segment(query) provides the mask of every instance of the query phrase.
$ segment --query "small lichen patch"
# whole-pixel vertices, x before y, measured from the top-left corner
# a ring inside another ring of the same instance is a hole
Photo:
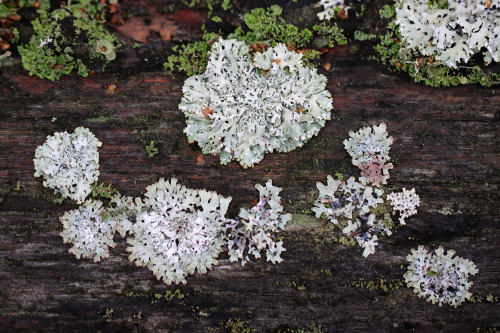
[[[386,125],[383,123],[377,126],[363,128],[356,132],[349,132],[350,138],[344,141],[344,146],[351,156],[353,165],[360,167],[362,176],[357,180],[354,176],[344,181],[342,174],[337,181],[331,175],[327,175],[327,184],[317,183],[319,195],[312,210],[317,218],[322,217],[327,219],[334,224],[342,227],[343,236],[339,240],[342,244],[351,245],[355,240],[364,250],[362,256],[366,257],[374,253],[378,244],[378,235],[391,236],[394,225],[386,199],[390,199],[392,207],[392,216],[400,211],[400,225],[405,225],[405,218],[415,214],[420,200],[414,189],[408,191],[404,188],[402,193],[392,193],[387,197],[380,184],[386,184],[392,164],[387,163],[390,159],[388,154],[393,140],[386,131]],[[367,173],[366,168],[373,168],[373,173]]]
[[[468,291],[473,284],[468,280],[470,276],[475,275],[478,271],[476,267],[472,261],[455,256],[455,251],[451,249],[445,252],[444,248],[440,246],[433,254],[429,253],[421,244],[416,250],[412,249],[411,254],[407,256],[407,260],[410,264],[407,272],[404,277],[408,287],[413,288],[415,293],[433,303],[438,303],[441,307],[443,303],[456,307],[473,295]]]
[[[241,209],[239,216],[241,220],[232,222],[229,228],[229,243],[228,248],[231,262],[240,260],[243,266],[249,261],[249,255],[253,255],[258,260],[261,256],[261,251],[266,249],[266,259],[274,264],[283,260],[280,256],[280,253],[287,250],[283,247],[283,241],[276,235],[280,230],[284,230],[285,226],[291,219],[291,214],[283,214],[283,208],[279,194],[282,189],[272,185],[272,181],[270,179],[265,186],[258,184],[255,186],[259,192],[259,201],[250,209]]]
[[[163,280],[166,284],[177,283],[186,283],[185,277],[196,272],[204,275],[209,269],[218,264],[217,258],[225,242],[225,234],[227,221],[224,216],[227,210],[231,198],[225,198],[213,192],[189,189],[177,183],[176,178],[166,182],[161,178],[158,183],[149,186],[145,195],[145,211],[139,212],[136,216],[136,222],[131,226],[130,233],[132,237],[126,238],[129,245],[127,249],[130,253],[129,260],[137,265],[149,268],[157,278]]]
[[[53,189],[64,198],[68,197],[80,203],[92,192],[92,183],[97,181],[99,174],[99,157],[98,148],[103,144],[88,129],[81,127],[77,127],[72,135],[66,132],[57,132],[52,136],[48,136],[45,143],[37,148],[35,152],[34,164],[35,170],[35,177],[43,176],[44,180],[43,185]]]
[[[105,258],[109,257],[109,248],[116,245],[112,239],[116,231],[116,224],[114,220],[109,218],[109,215],[103,207],[101,201],[91,201],[89,200],[77,209],[65,213],[60,219],[64,229],[60,234],[63,237],[64,243],[71,243],[74,245],[68,251],[75,255],[78,259],[82,258],[93,259],[96,263]]]

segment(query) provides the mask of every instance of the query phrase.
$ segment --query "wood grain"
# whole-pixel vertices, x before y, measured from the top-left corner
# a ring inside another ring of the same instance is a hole
[[[499,212],[500,158],[499,123],[500,97],[498,89],[463,86],[452,88],[432,88],[410,82],[407,78],[387,71],[384,67],[363,60],[344,47],[328,52],[326,60],[336,69],[331,74],[319,69],[328,79],[328,89],[334,97],[333,120],[302,148],[291,153],[267,155],[256,167],[246,170],[234,162],[222,167],[216,156],[204,156],[205,165],[195,163],[202,150],[195,144],[189,144],[183,132],[184,118],[178,108],[184,76],[168,77],[159,70],[120,72],[120,66],[131,66],[138,57],[129,53],[105,74],[84,78],[74,75],[52,82],[28,76],[19,64],[3,67],[0,76],[0,328],[10,332],[94,332],[99,331],[192,332],[225,331],[223,322],[241,320],[241,325],[259,331],[295,331],[319,324],[324,332],[388,332],[419,331],[492,332],[500,327],[499,304],[483,300],[488,293],[500,297],[500,226]],[[97,264],[89,260],[78,260],[67,251],[70,246],[62,243],[59,215],[75,206],[67,200],[62,206],[52,202],[56,197],[33,174],[34,149],[55,131],[71,131],[78,126],[88,127],[103,143],[100,153],[101,175],[99,180],[128,195],[143,195],[145,187],[161,178],[175,177],[187,187],[209,189],[234,198],[228,214],[236,216],[240,207],[248,207],[257,193],[252,186],[271,178],[274,184],[283,187],[283,202],[286,211],[294,214],[294,222],[285,233],[283,263],[275,265],[262,261],[251,262],[244,267],[229,263],[227,255],[222,255],[219,266],[206,275],[189,277],[186,286],[167,286],[157,281],[148,270],[136,267],[127,260],[126,242],[116,235],[117,246],[109,259]],[[390,154],[395,163],[388,188],[416,187],[422,202],[419,213],[392,237],[383,240],[375,255],[363,259],[360,248],[343,246],[332,239],[338,232],[306,213],[317,196],[315,183],[338,171],[347,175],[359,175],[342,146],[349,130],[384,122],[395,141]],[[457,254],[475,262],[480,271],[473,279],[472,293],[484,298],[481,303],[468,302],[456,309],[430,304],[405,287],[371,290],[358,286],[363,280],[397,284],[403,280],[405,256],[420,243],[434,249],[439,245],[456,249]],[[159,153],[149,158],[144,147],[152,140],[156,140]],[[444,206],[462,213],[448,216],[437,213]],[[154,297],[179,290],[185,298]],[[113,83],[117,87],[112,94],[104,87]]]

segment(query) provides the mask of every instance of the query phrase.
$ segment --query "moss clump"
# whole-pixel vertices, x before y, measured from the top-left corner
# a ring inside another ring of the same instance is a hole
[[[319,25],[314,25],[311,30],[306,28],[301,29],[282,18],[282,8],[277,5],[273,5],[266,9],[257,8],[244,15],[245,29],[239,27],[232,33],[228,35],[226,39],[237,39],[250,45],[253,51],[263,51],[269,47],[273,47],[280,43],[286,44],[291,50],[300,49],[297,51],[303,54],[303,59],[307,65],[312,66],[312,60],[319,58],[322,47],[333,47],[337,44],[344,45],[347,41],[342,30],[335,24],[331,25],[324,22]],[[183,72],[188,75],[200,74],[204,71],[207,64],[208,55],[211,49],[211,45],[218,39],[219,35],[212,33],[208,33],[203,36],[203,41],[195,42],[173,47],[172,49],[176,54],[169,56],[164,65],[165,70],[169,72]]]
[[[381,19],[391,19],[388,24],[386,33],[378,36],[379,42],[374,48],[377,54],[374,58],[389,66],[391,70],[406,72],[412,77],[415,82],[422,82],[427,85],[435,87],[440,86],[454,86],[462,84],[473,84],[477,83],[487,87],[500,83],[500,73],[488,73],[486,69],[478,65],[470,64],[466,66],[460,66],[456,69],[450,68],[443,64],[437,62],[431,57],[427,57],[420,54],[416,51],[412,52],[403,47],[402,37],[395,22],[395,13],[394,6],[390,6],[386,5],[380,12]]]
[[[19,47],[19,52],[22,58],[23,66],[32,75],[52,80],[56,80],[76,69],[80,75],[87,77],[90,71],[101,72],[115,55],[113,44],[117,41],[111,34],[104,29],[102,21],[104,5],[85,0],[81,0],[76,4],[62,7],[51,12],[41,10],[39,18],[33,21],[33,28],[35,33],[28,44]],[[98,49],[98,43],[102,48]]]
[[[209,33],[203,35],[203,41],[199,41],[180,45],[176,45],[172,47],[172,51],[177,53],[169,56],[164,64],[164,67],[167,72],[182,72],[190,76],[196,74],[202,73],[205,69],[208,59],[208,54],[214,41],[218,39],[218,35],[213,33]]]

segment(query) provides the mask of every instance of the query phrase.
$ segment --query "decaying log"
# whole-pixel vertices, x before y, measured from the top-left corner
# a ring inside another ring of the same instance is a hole
[[[168,76],[159,71],[120,73],[118,66],[103,74],[84,78],[74,75],[52,82],[28,76],[19,63],[1,69],[0,80],[0,325],[2,331],[68,331],[72,332],[121,331],[162,331],[191,332],[223,331],[232,325],[263,331],[294,331],[319,326],[326,332],[382,332],[421,331],[492,332],[500,327],[499,301],[487,302],[486,295],[500,296],[500,220],[499,215],[500,155],[499,124],[500,96],[497,89],[466,86],[451,88],[432,88],[410,82],[408,78],[387,71],[383,66],[365,61],[345,48],[334,48],[324,59],[336,69],[332,72],[318,70],[328,77],[328,89],[334,97],[333,120],[302,148],[287,154],[271,154],[253,168],[245,170],[235,162],[223,167],[216,156],[204,156],[204,166],[196,162],[202,151],[196,144],[189,144],[182,131],[185,125],[184,116],[178,109],[184,76]],[[257,192],[253,186],[272,178],[275,185],[283,187],[282,197],[285,210],[294,214],[294,220],[285,233],[283,263],[274,265],[261,260],[242,266],[229,262],[227,255],[222,255],[220,265],[206,275],[189,276],[187,285],[170,287],[158,282],[148,270],[136,267],[127,260],[126,242],[116,234],[117,245],[109,259],[97,264],[89,260],[78,260],[67,251],[70,246],[62,243],[60,218],[63,212],[74,208],[71,202],[53,203],[57,197],[33,175],[34,149],[55,131],[71,131],[78,126],[88,127],[103,143],[100,153],[100,182],[111,185],[126,195],[143,195],[145,187],[160,179],[174,177],[189,188],[205,188],[233,198],[228,215],[235,218],[240,207],[249,207]],[[422,201],[419,212],[391,237],[382,240],[376,254],[364,259],[358,247],[347,247],[335,241],[338,231],[308,213],[317,195],[316,182],[325,180],[327,174],[359,175],[342,144],[349,130],[384,122],[395,141],[390,153],[395,165],[387,188],[395,189],[415,187]],[[405,287],[403,277],[406,254],[421,244],[434,248],[440,246],[456,249],[458,255],[473,260],[479,269],[471,290],[482,301],[464,303],[458,309],[430,304]],[[144,148],[154,139],[160,153],[150,158]],[[459,213],[447,216],[437,212],[446,206]],[[111,84],[117,85],[112,94],[106,87]],[[369,280],[375,287],[365,288]]]

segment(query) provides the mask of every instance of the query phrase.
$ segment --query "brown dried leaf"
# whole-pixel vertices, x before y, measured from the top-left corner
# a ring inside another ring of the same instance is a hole
[[[152,32],[160,35],[163,40],[171,40],[172,36],[177,32],[178,26],[171,20],[167,19],[166,15],[157,15],[155,16],[150,16],[134,17],[127,20],[124,25],[117,26],[118,31],[127,37],[145,43]]]

